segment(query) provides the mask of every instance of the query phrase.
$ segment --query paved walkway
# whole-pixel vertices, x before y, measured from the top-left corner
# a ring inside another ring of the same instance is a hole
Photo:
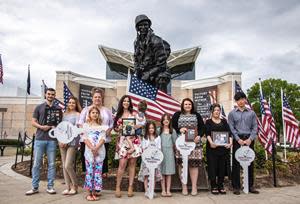
[[[232,194],[232,192],[228,192],[227,195],[218,195],[216,196],[212,195],[208,192],[202,192],[197,196],[183,196],[179,193],[174,193],[174,196],[170,198],[164,198],[159,196],[153,200],[146,199],[143,195],[143,193],[135,193],[134,198],[128,198],[125,191],[121,199],[119,199],[114,197],[114,191],[103,191],[103,195],[101,197],[100,203],[106,204],[133,204],[138,203],[149,204],[147,203],[156,204],[165,204],[169,203],[176,204],[185,203],[194,204],[214,204],[218,203],[225,204],[270,204],[300,204],[300,186],[293,186],[295,187],[273,188],[260,189],[261,194],[257,195],[250,194],[248,195],[242,194],[238,196]],[[53,195],[46,194],[46,182],[41,181],[40,193],[32,196],[25,196],[25,192],[31,188],[31,179],[18,174],[11,170],[14,158],[10,156],[0,157],[0,204],[21,204],[29,203],[33,204],[54,203],[52,204],[70,203],[74,204],[89,203],[84,198],[85,194],[81,188],[78,195],[72,196],[63,196],[59,194]],[[62,192],[65,187],[61,184],[63,180],[58,180],[55,185],[57,192]]]

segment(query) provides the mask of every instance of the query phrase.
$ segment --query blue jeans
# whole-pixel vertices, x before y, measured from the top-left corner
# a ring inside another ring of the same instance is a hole
[[[34,162],[32,170],[32,186],[34,189],[38,189],[39,185],[40,177],[40,171],[44,154],[46,153],[48,160],[48,173],[47,177],[48,183],[48,189],[52,187],[53,189],[56,172],[55,160],[56,156],[57,141],[37,140],[35,140],[34,149]]]

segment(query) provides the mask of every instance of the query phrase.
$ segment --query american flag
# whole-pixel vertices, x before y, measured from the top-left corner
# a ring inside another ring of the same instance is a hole
[[[4,84],[3,83],[3,66],[1,57],[1,53],[0,56],[0,83]]]
[[[227,119],[227,117],[225,113],[223,105],[221,105],[221,111],[220,118],[223,119]]]
[[[216,90],[209,90],[208,92],[210,99],[211,104],[209,105],[216,103],[217,103],[217,95]]]
[[[54,105],[61,108],[63,110],[65,110],[65,106],[63,102],[62,102],[56,98],[55,98],[53,102]]]
[[[283,106],[282,108],[283,120],[285,128],[285,134],[287,138],[287,141],[291,143],[292,147],[297,148],[299,148],[300,146],[300,135],[298,121],[295,117],[291,108],[285,95],[283,93],[282,106]]]
[[[180,110],[180,103],[174,99],[170,96],[151,85],[139,79],[135,76],[130,74],[129,79],[129,88],[128,95],[130,95],[135,110],[137,110],[138,103],[142,100],[146,100],[147,102],[147,109],[146,113],[147,117],[148,118],[152,120],[160,121],[163,114],[166,113],[173,115],[175,112]]]
[[[65,110],[65,106],[63,102],[62,102],[56,98],[55,98],[53,102],[54,105],[61,108],[63,110]],[[43,83],[42,86],[41,86],[43,90],[41,91],[45,94],[48,87],[47,86],[44,81],[43,79],[42,82]]]
[[[270,145],[267,145],[267,148],[268,146],[270,153],[272,150],[272,145],[269,144],[272,144],[272,139],[276,145],[277,139],[277,133],[273,116],[272,115],[271,110],[269,104],[263,95],[262,90],[260,92],[260,109],[262,116],[262,125],[268,142],[266,143]]]
[[[266,134],[260,121],[258,117],[256,116],[257,123],[258,127],[258,139],[262,145],[265,149],[266,150],[271,154],[272,152],[272,147],[270,139],[269,141]],[[240,92],[244,93],[237,81],[235,81],[235,93]],[[253,109],[250,102],[249,102],[247,98],[246,108],[253,110]]]
[[[63,93],[64,101],[65,109],[63,110],[66,110],[67,104],[69,100],[70,97],[73,96],[73,95],[68,87],[64,81],[63,84],[63,91],[64,89]]]

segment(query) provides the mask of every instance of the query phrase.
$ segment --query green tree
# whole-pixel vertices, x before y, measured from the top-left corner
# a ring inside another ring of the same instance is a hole
[[[279,79],[273,79],[272,78],[262,81],[262,90],[265,98],[271,105],[271,109],[276,125],[277,133],[283,133],[282,126],[282,122],[281,91],[281,87],[285,95],[286,96],[295,116],[299,121],[300,117],[300,86],[296,84],[288,83],[287,81]],[[255,83],[251,88],[247,90],[249,100],[252,105],[254,110],[259,117],[261,116],[259,99],[260,93],[259,83]]]

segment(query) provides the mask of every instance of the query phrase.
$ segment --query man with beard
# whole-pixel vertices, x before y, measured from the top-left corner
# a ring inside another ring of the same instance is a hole
[[[57,140],[49,137],[48,133],[50,129],[55,128],[62,118],[62,110],[53,104],[56,94],[55,89],[51,88],[48,88],[45,93],[46,101],[36,107],[33,113],[32,121],[32,125],[37,128],[36,135],[34,143],[34,162],[32,170],[32,189],[26,192],[26,195],[30,195],[38,193],[39,189],[40,173],[43,157],[46,153],[48,161],[48,173],[47,177],[48,183],[46,192],[50,194],[55,194],[56,192],[54,189],[54,183],[56,171],[55,161],[57,145]]]

